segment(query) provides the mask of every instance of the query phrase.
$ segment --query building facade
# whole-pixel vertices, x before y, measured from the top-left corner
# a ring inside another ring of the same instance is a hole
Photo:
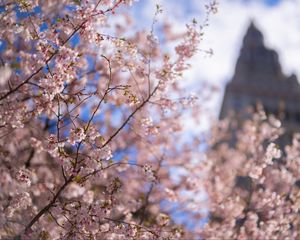
[[[269,49],[264,45],[264,41],[262,33],[256,27],[253,23],[251,23],[243,40],[243,44],[237,61],[233,78],[226,86],[220,114],[221,119],[233,113],[237,116],[245,115],[246,111],[250,108],[255,109],[258,104],[262,106],[267,114],[272,114],[281,120],[285,131],[285,135],[290,136],[296,132],[300,132],[300,87],[296,75],[286,76],[283,74],[277,53],[273,50]]]

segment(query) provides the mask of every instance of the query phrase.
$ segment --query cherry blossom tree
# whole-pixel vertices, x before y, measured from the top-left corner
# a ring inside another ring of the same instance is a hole
[[[179,209],[190,212],[196,222],[203,217],[198,210],[203,206],[195,196],[200,194],[202,187],[188,175],[194,173],[199,151],[199,138],[191,138],[187,144],[184,140],[185,135],[181,132],[183,120],[182,113],[185,109],[191,109],[195,119],[202,108],[194,104],[197,98],[185,94],[179,84],[183,79],[183,72],[190,67],[189,60],[197,51],[210,15],[216,12],[217,2],[211,1],[206,7],[206,20],[199,26],[195,20],[187,24],[186,32],[174,40],[176,45],[173,52],[166,51],[166,43],[162,45],[155,33],[157,18],[161,11],[160,5],[154,14],[152,26],[147,30],[134,32],[130,10],[133,0],[15,0],[2,0],[0,7],[0,173],[0,239],[194,239],[199,237],[198,233],[176,223],[171,214]],[[187,173],[176,181],[172,178],[172,170],[177,167],[184,169]],[[175,210],[171,208],[171,202],[177,202]],[[169,35],[165,39],[175,39]],[[165,36],[171,32],[164,31]]]
[[[293,141],[285,146],[277,145],[278,139],[283,132],[279,121],[273,117],[266,117],[263,111],[253,114],[252,119],[246,120],[236,128],[234,119],[226,119],[213,126],[206,139],[200,136],[190,136],[188,142],[182,128],[185,119],[182,113],[189,111],[191,119],[198,120],[204,113],[206,95],[187,95],[181,84],[185,72],[190,66],[190,60],[199,48],[209,16],[217,11],[217,2],[211,1],[206,7],[206,17],[200,27],[195,20],[188,24],[184,34],[173,34],[169,24],[162,22],[164,39],[168,43],[161,43],[155,33],[158,17],[162,10],[158,5],[149,29],[142,31],[133,31],[135,25],[129,11],[134,1],[128,0],[19,0],[15,1],[3,0],[0,6],[0,226],[0,239],[249,239],[299,239],[300,225],[299,211],[300,201],[300,137],[295,135]],[[173,217],[178,211],[187,213],[185,221],[194,223],[192,228],[180,223]],[[206,225],[198,224],[206,218]]]
[[[248,120],[244,122],[243,126],[232,135],[233,120],[227,119],[216,125],[213,132],[213,136],[210,140],[213,147],[205,153],[207,159],[203,161],[203,176],[200,181],[204,181],[209,200],[209,221],[199,234],[205,239],[298,239],[300,234],[299,199],[300,176],[299,167],[300,160],[299,155],[300,137],[296,133],[291,143],[282,147],[280,137],[283,133],[280,122],[272,116],[267,118],[265,112],[261,111],[253,115],[253,120]]]

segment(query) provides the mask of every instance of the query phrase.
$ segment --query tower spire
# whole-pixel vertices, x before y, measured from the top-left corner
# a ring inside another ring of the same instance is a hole
[[[253,21],[251,21],[245,36],[243,42],[243,46],[248,48],[263,47],[264,45],[264,40],[263,35],[258,29],[255,25]]]
[[[253,22],[251,22],[248,28],[245,36],[243,40],[243,45],[236,65],[235,74],[233,78],[233,81],[243,82],[247,81],[248,82],[258,83],[274,81],[282,80],[284,78],[279,61],[278,56],[276,52],[265,47],[263,34],[260,32]]]

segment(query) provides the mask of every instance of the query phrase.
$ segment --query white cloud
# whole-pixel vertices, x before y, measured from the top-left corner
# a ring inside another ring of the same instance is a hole
[[[300,24],[299,20],[300,12],[300,1],[284,0],[278,5],[271,7],[266,6],[262,2],[256,1],[246,4],[239,1],[229,1],[224,1],[220,4],[219,13],[211,19],[210,27],[207,29],[205,41],[203,45],[204,48],[209,47],[213,48],[215,53],[211,59],[205,59],[199,54],[195,60],[198,67],[192,71],[199,71],[199,75],[195,73],[190,75],[198,76],[217,83],[229,80],[233,73],[235,64],[241,45],[243,35],[244,35],[250,20],[253,19],[256,24],[262,31],[265,37],[266,45],[277,50],[285,73],[296,72],[300,77],[300,69],[297,57],[300,55]]]
[[[198,82],[199,78],[216,83],[224,82],[229,80],[233,73],[236,60],[238,56],[242,39],[252,18],[265,36],[265,42],[268,47],[273,48],[278,51],[281,62],[285,73],[296,72],[300,78],[300,69],[298,61],[298,56],[300,56],[300,0],[283,0],[278,4],[271,7],[264,4],[262,0],[245,1],[241,0],[219,0],[219,12],[215,15],[211,17],[210,26],[206,29],[205,38],[201,46],[202,50],[212,48],[214,51],[214,56],[210,59],[200,53],[194,59],[193,69],[188,73],[189,81]],[[140,1],[140,13],[146,21],[139,20],[140,24],[147,22],[150,23],[155,11],[155,4],[159,3],[166,9],[165,14],[160,19],[164,19],[167,17],[177,31],[182,30],[185,24],[197,13],[196,19],[203,19],[204,3],[209,1],[190,0],[186,1],[180,0],[171,1],[163,0],[157,1]],[[192,9],[193,14],[188,13]],[[183,6],[184,4],[190,6]]]
[[[210,26],[206,29],[204,41],[200,47],[203,49],[213,48],[214,54],[211,58],[207,57],[203,53],[199,53],[192,61],[193,68],[186,73],[184,82],[189,86],[199,86],[201,81],[205,81],[216,84],[222,88],[231,78],[234,72],[235,64],[240,50],[243,37],[251,20],[253,20],[259,29],[263,32],[267,47],[275,49],[278,53],[283,70],[286,75],[295,72],[300,81],[300,23],[299,19],[300,15],[300,0],[283,0],[278,4],[274,6],[268,6],[261,0],[244,1],[242,0],[219,0],[219,12],[211,17]],[[201,20],[204,16],[204,4],[210,0],[203,1],[195,0],[175,0],[173,1],[163,0],[157,1],[145,1],[142,14],[148,21],[153,17],[155,3],[158,2],[163,5],[166,10],[164,16],[160,19],[168,18],[173,25],[175,31],[181,31],[186,23],[193,17]],[[222,98],[222,91],[211,106],[211,110],[216,116],[220,106],[220,102]],[[192,8],[192,14],[188,13]],[[196,13],[199,16],[191,16]],[[190,6],[183,6],[185,4]]]
[[[204,80],[218,85],[223,87],[225,83],[229,81],[233,74],[243,37],[246,31],[250,21],[252,19],[265,36],[265,42],[268,47],[276,50],[279,54],[280,61],[285,74],[290,74],[295,72],[300,81],[300,67],[299,63],[300,49],[300,23],[299,19],[300,13],[300,0],[283,0],[278,5],[270,7],[266,5],[261,1],[254,1],[246,3],[236,0],[220,0],[219,13],[211,18],[210,25],[206,30],[205,39],[201,47],[205,49],[211,47],[214,51],[214,55],[210,58],[206,58],[200,53],[194,58],[193,67],[187,74],[190,84],[197,84],[199,81]],[[216,112],[219,107],[222,97],[220,93],[212,110]],[[194,0],[195,7],[199,7],[198,0]]]

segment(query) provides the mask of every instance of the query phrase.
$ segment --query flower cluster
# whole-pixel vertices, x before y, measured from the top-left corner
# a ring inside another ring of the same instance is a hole
[[[238,130],[237,138],[235,142],[219,139],[214,148],[207,153],[207,159],[203,163],[206,170],[206,175],[203,180],[206,182],[206,189],[209,199],[209,221],[201,232],[203,238],[266,239],[295,239],[299,238],[299,229],[300,219],[298,215],[299,207],[299,182],[300,174],[298,166],[295,163],[300,161],[298,153],[299,140],[296,135],[291,145],[284,138],[280,137],[281,133],[280,124],[274,124],[274,118],[268,119],[259,113],[254,115],[252,121],[246,121],[243,128]],[[288,144],[282,149],[283,143]],[[230,133],[230,129],[226,132]]]
[[[150,29],[137,31],[133,21],[131,7],[137,0],[40,0],[2,0],[0,8],[0,156],[0,239],[145,239],[192,239],[198,234],[172,218],[173,211],[184,211],[194,216],[195,222],[202,218],[194,212],[199,200],[190,193],[199,193],[198,184],[188,184],[187,174],[198,168],[193,164],[199,155],[199,140],[195,137],[187,141],[181,127],[186,112],[193,112],[195,119],[200,109],[195,97],[183,97],[184,89],[178,87],[184,72],[189,66],[188,61],[197,51],[202,29],[195,23],[189,25],[178,46],[171,36],[166,36],[166,41],[160,41],[161,35],[155,35],[161,8],[158,6]],[[271,146],[265,158],[268,163],[277,157],[276,148]],[[281,176],[288,172],[273,172]],[[176,206],[167,205],[166,200]]]
[[[157,179],[156,175],[155,177],[155,172],[152,168],[151,166],[146,164],[147,165],[144,165],[142,169],[148,181],[155,182]]]

